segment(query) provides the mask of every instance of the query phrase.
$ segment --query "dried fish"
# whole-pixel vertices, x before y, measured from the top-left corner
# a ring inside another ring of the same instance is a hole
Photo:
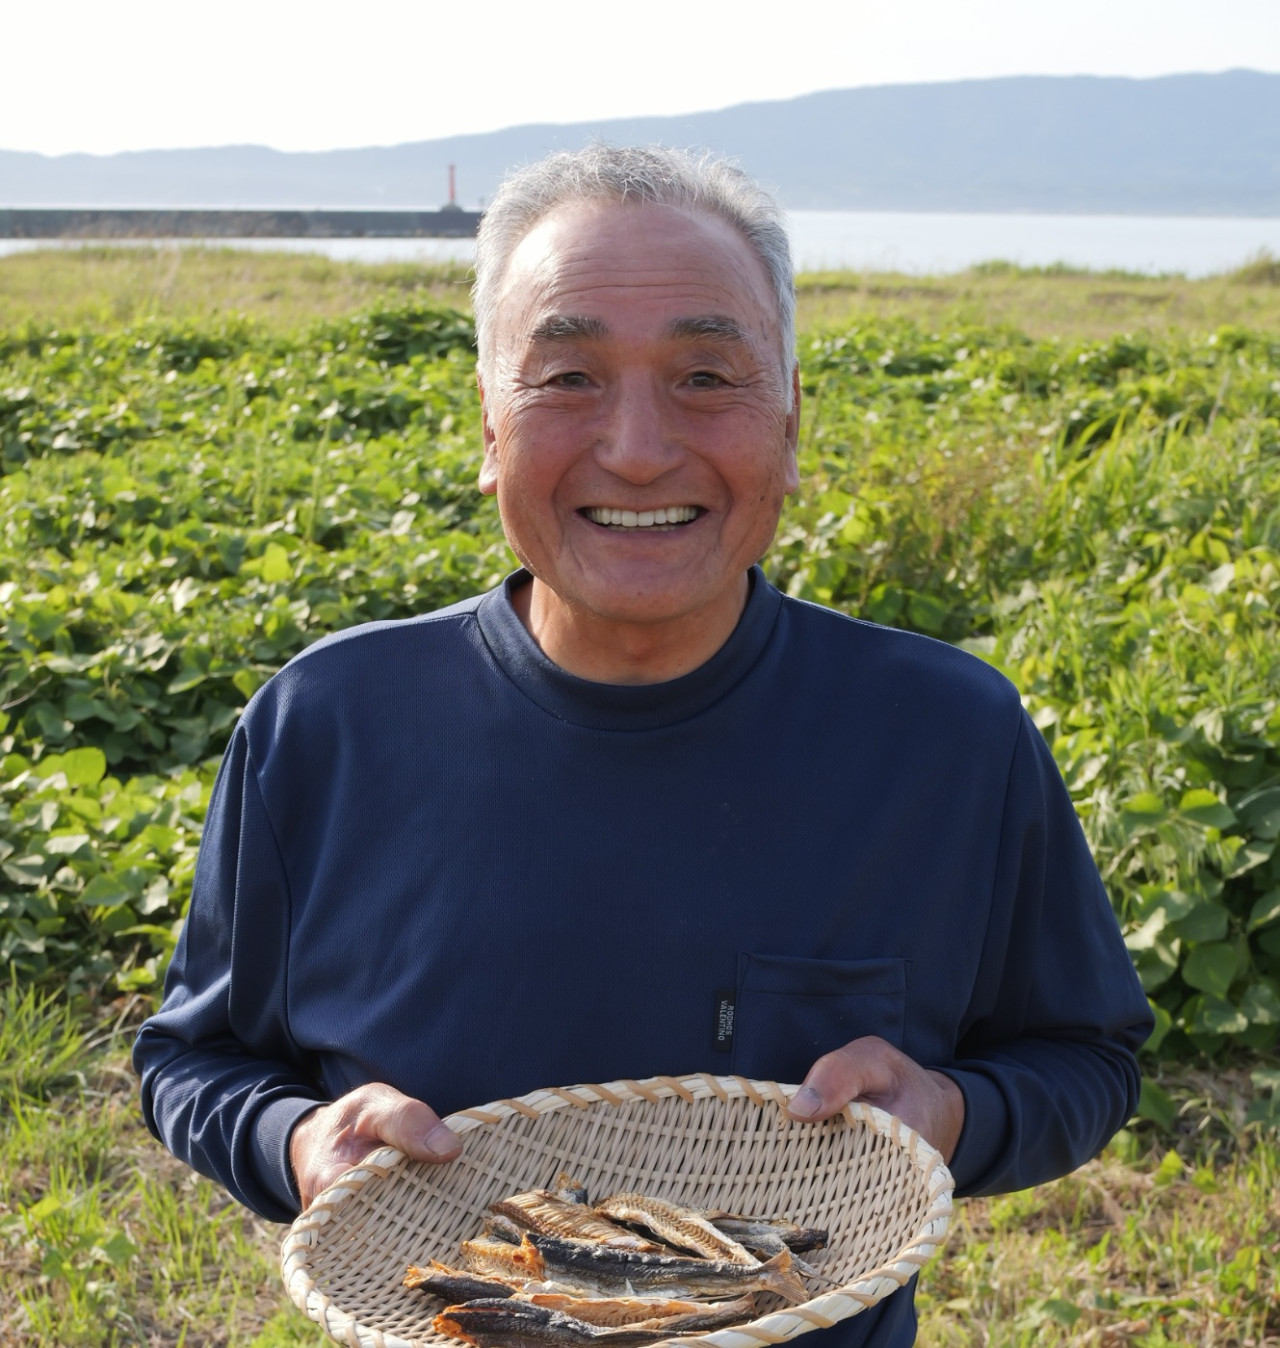
[[[427,1268],[410,1265],[403,1281],[405,1288],[422,1290],[452,1303],[484,1298],[506,1298],[515,1294],[516,1287],[495,1277],[487,1277],[474,1272],[454,1269],[433,1259]]]
[[[501,1214],[491,1212],[484,1218],[482,1234],[510,1244],[519,1245],[527,1229],[519,1225],[506,1216]]]
[[[661,1246],[606,1219],[599,1211],[581,1203],[568,1202],[545,1190],[536,1190],[517,1194],[490,1205],[490,1212],[530,1231],[570,1239],[591,1240],[606,1245],[655,1253],[661,1251]]]
[[[640,1193],[628,1192],[613,1195],[597,1205],[596,1210],[608,1217],[640,1227],[670,1245],[711,1260],[719,1260],[751,1267],[759,1266],[760,1261],[739,1243],[719,1230],[698,1211],[661,1199]]]
[[[610,1293],[621,1289],[637,1292],[660,1291],[672,1297],[723,1297],[755,1291],[770,1291],[793,1303],[807,1299],[808,1293],[793,1268],[789,1250],[762,1264],[746,1265],[687,1256],[643,1253],[531,1233],[517,1250],[494,1241],[481,1251],[474,1248],[482,1242],[464,1242],[463,1251],[469,1265],[505,1276],[498,1266],[472,1261],[496,1259],[516,1277],[569,1281],[591,1291]]]
[[[465,1264],[472,1270],[517,1284],[530,1280],[543,1280],[545,1267],[542,1255],[525,1234],[518,1245],[486,1236],[462,1242],[460,1249]]]
[[[750,1318],[755,1312],[755,1297],[748,1295],[737,1299],[703,1302],[651,1297],[591,1298],[555,1293],[532,1293],[522,1298],[536,1305],[559,1311],[583,1322],[608,1327],[647,1327],[661,1323],[673,1334],[717,1327]]]
[[[804,1227],[784,1219],[746,1216],[719,1210],[701,1210],[701,1215],[722,1232],[742,1242],[744,1237],[777,1235],[794,1253],[803,1253],[824,1248],[828,1242],[829,1232],[824,1228]]]
[[[479,1348],[519,1348],[523,1345],[570,1344],[600,1344],[615,1348],[636,1348],[668,1337],[668,1330],[661,1328],[611,1328],[588,1324],[554,1309],[511,1300],[477,1301],[447,1308],[434,1318],[433,1325],[439,1333],[463,1339]]]
[[[753,1234],[742,1234],[738,1236],[739,1243],[753,1255],[764,1261],[790,1248],[780,1236],[771,1232]],[[792,1264],[796,1271],[806,1278],[817,1279],[836,1286],[837,1281],[821,1273],[796,1253],[792,1251]]]

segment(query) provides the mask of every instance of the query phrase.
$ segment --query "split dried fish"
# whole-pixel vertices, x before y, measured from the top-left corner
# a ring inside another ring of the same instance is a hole
[[[669,1245],[709,1259],[756,1267],[761,1262],[738,1242],[725,1234],[697,1211],[643,1193],[627,1192],[613,1195],[597,1205],[596,1209],[606,1217],[641,1227]]]
[[[570,1239],[590,1240],[614,1247],[658,1253],[663,1247],[608,1220],[603,1208],[592,1208],[583,1203],[566,1201],[545,1190],[535,1190],[509,1197],[491,1205],[490,1212],[514,1222],[517,1226],[533,1232]]]
[[[725,1211],[724,1210],[700,1210],[700,1215],[721,1231],[740,1241],[747,1236],[769,1237],[776,1236],[795,1253],[803,1253],[824,1248],[829,1240],[829,1232],[822,1228],[800,1226],[785,1219],[746,1216]]]
[[[519,1300],[481,1300],[447,1308],[432,1321],[438,1332],[463,1339],[479,1348],[532,1344],[596,1344],[614,1348],[636,1348],[674,1336],[718,1327],[732,1322],[724,1317],[731,1302],[686,1313],[614,1326],[591,1323],[552,1307]],[[734,1309],[735,1318],[741,1318],[740,1310]]]
[[[515,1295],[517,1288],[501,1279],[466,1270],[457,1270],[432,1259],[428,1267],[409,1265],[403,1284],[406,1288],[422,1290],[450,1302],[462,1302],[485,1298],[507,1298]]]
[[[731,1296],[753,1291],[769,1291],[793,1303],[807,1299],[807,1291],[792,1266],[790,1251],[786,1250],[763,1264],[753,1261],[752,1266],[673,1254],[651,1254],[530,1233],[518,1248],[496,1241],[463,1242],[464,1260],[479,1271],[529,1280],[552,1279],[571,1282],[594,1291],[660,1291],[674,1297]]]
[[[732,1300],[702,1302],[652,1297],[592,1298],[575,1295],[547,1293],[532,1293],[521,1296],[533,1304],[556,1310],[587,1323],[609,1327],[638,1326],[645,1327],[663,1320],[674,1334],[677,1319],[687,1328],[711,1328],[748,1318],[755,1312],[754,1298],[749,1295]]]

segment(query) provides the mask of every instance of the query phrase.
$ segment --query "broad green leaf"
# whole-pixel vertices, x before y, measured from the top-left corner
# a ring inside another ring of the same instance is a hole
[[[1265,1025],[1273,1025],[1280,1024],[1280,998],[1274,985],[1266,980],[1259,980],[1249,985],[1241,998],[1240,1009],[1252,1024]]]
[[[166,691],[171,694],[178,694],[187,692],[205,682],[209,676],[206,670],[185,666],[167,686]]]
[[[1257,899],[1251,908],[1246,929],[1251,932],[1267,926],[1280,919],[1280,889],[1275,889]]]
[[[1083,1313],[1082,1308],[1073,1302],[1058,1298],[1049,1298],[1040,1303],[1040,1309],[1044,1317],[1066,1328],[1072,1327],[1079,1319]]]
[[[127,902],[134,897],[134,890],[120,877],[113,873],[104,873],[92,878],[81,892],[78,900],[82,905],[108,908],[112,908]]]
[[[1125,933],[1124,940],[1131,953],[1137,953],[1152,950],[1168,923],[1167,914],[1161,910],[1156,910],[1139,927]]]
[[[1186,1168],[1184,1163],[1176,1151],[1171,1149],[1165,1153],[1155,1170],[1152,1177],[1157,1186],[1165,1186],[1182,1178]]]
[[[1238,957],[1236,947],[1231,943],[1219,942],[1195,947],[1188,956],[1182,967],[1182,976],[1189,985],[1214,996],[1225,997],[1235,976]]]
[[[1222,998],[1207,994],[1194,1000],[1188,1007],[1194,1032],[1212,1035],[1241,1035],[1248,1027],[1248,1020],[1241,1010]]]
[[[59,710],[47,702],[40,702],[33,706],[30,713],[38,724],[40,732],[46,739],[61,743],[74,728],[73,722],[65,718]]]
[[[89,835],[82,833],[53,834],[47,838],[44,844],[44,850],[47,855],[68,856],[73,855],[90,843]]]
[[[1134,960],[1134,965],[1144,991],[1149,994],[1159,989],[1171,978],[1178,968],[1178,958],[1172,945],[1158,942],[1149,949],[1137,953]]]
[[[1189,942],[1204,943],[1220,941],[1226,936],[1229,924],[1227,910],[1220,904],[1209,902],[1199,902],[1182,917],[1170,924],[1170,931]]]
[[[1190,895],[1180,890],[1163,890],[1152,902],[1152,912],[1163,912],[1169,923],[1176,923],[1189,916],[1195,910],[1198,901]]]
[[[1231,827],[1236,821],[1236,816],[1214,793],[1205,789],[1194,789],[1184,793],[1179,803],[1179,811],[1183,816],[1203,825],[1220,829]]]
[[[1270,841],[1280,835],[1280,786],[1250,796],[1240,803],[1238,812],[1242,823],[1255,837]]]
[[[1144,1047],[1147,1052],[1154,1053],[1158,1052],[1161,1044],[1171,1029],[1173,1023],[1171,1014],[1163,1007],[1148,1000],[1154,1019],[1154,1028]]]
[[[1122,808],[1123,818],[1127,826],[1134,828],[1153,825],[1163,820],[1167,813],[1162,797],[1153,792],[1148,791],[1137,794],[1124,802]]]
[[[261,562],[261,576],[269,583],[277,583],[291,580],[294,574],[294,569],[286,549],[278,543],[272,542],[265,548]]]
[[[0,870],[15,884],[23,887],[34,886],[40,883],[49,867],[45,857],[39,854],[29,854],[0,863]]]
[[[1235,850],[1232,860],[1224,871],[1224,878],[1232,879],[1249,871],[1269,860],[1274,850],[1273,842],[1249,841]]]
[[[61,803],[65,809],[79,818],[94,823],[100,822],[103,814],[101,802],[93,797],[82,793],[76,793],[61,797]]]
[[[138,1253],[138,1247],[133,1244],[123,1232],[116,1232],[95,1248],[107,1262],[116,1267],[125,1267]]]
[[[908,598],[907,611],[907,619],[911,626],[924,633],[931,635],[940,635],[944,630],[948,616],[948,609],[946,605],[931,595],[914,593]]]
[[[77,723],[93,718],[97,718],[107,720],[111,720],[109,708],[99,699],[95,697],[73,692],[62,701],[62,709],[67,717]]]
[[[88,746],[69,750],[62,755],[63,770],[70,786],[77,787],[93,786],[100,782],[105,774],[107,765],[105,755],[101,749],[93,746]]]
[[[264,681],[263,677],[253,670],[241,668],[232,676],[232,682],[234,686],[246,699],[251,698]]]
[[[870,621],[882,624],[889,625],[896,621],[903,608],[904,598],[900,591],[889,585],[879,585],[872,591],[861,615]]]
[[[1169,1094],[1154,1082],[1144,1077],[1140,1086],[1140,1094],[1137,1112],[1137,1117],[1153,1122],[1166,1131],[1171,1131],[1177,1119],[1177,1108]]]

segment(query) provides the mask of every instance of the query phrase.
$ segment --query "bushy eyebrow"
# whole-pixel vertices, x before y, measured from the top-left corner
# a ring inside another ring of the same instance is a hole
[[[742,325],[731,317],[714,314],[675,318],[667,327],[668,336],[678,339],[707,340],[736,343],[745,343],[750,339]],[[534,343],[551,343],[584,339],[602,340],[608,336],[608,327],[601,319],[580,315],[551,315],[539,322],[532,330],[531,338]]]
[[[738,343],[745,343],[749,340],[746,330],[732,317],[710,314],[672,320],[667,330],[672,337],[691,339],[708,339]]]
[[[601,339],[607,336],[607,328],[602,320],[579,315],[553,315],[537,323],[531,334],[532,341],[536,343],[570,341],[584,338]]]

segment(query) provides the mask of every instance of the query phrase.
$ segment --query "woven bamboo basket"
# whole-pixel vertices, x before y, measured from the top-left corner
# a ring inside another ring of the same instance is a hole
[[[841,1115],[820,1124],[794,1123],[784,1111],[795,1086],[733,1077],[694,1075],[552,1089],[459,1112],[446,1121],[464,1139],[462,1157],[441,1167],[413,1161],[391,1147],[378,1150],[332,1185],[295,1221],[282,1247],[282,1275],[291,1300],[336,1341],[354,1348],[460,1348],[431,1326],[441,1302],[400,1285],[408,1264],[456,1263],[459,1243],[478,1234],[488,1204],[513,1193],[549,1185],[565,1170],[597,1196],[637,1189],[687,1205],[778,1217],[830,1230],[828,1248],[806,1258],[821,1276],[812,1299],[794,1307],[764,1296],[755,1319],[741,1325],[669,1341],[718,1348],[761,1348],[855,1315],[908,1282],[940,1246],[950,1222],[952,1179],[938,1152],[902,1122],[873,1107],[852,1103]]]

